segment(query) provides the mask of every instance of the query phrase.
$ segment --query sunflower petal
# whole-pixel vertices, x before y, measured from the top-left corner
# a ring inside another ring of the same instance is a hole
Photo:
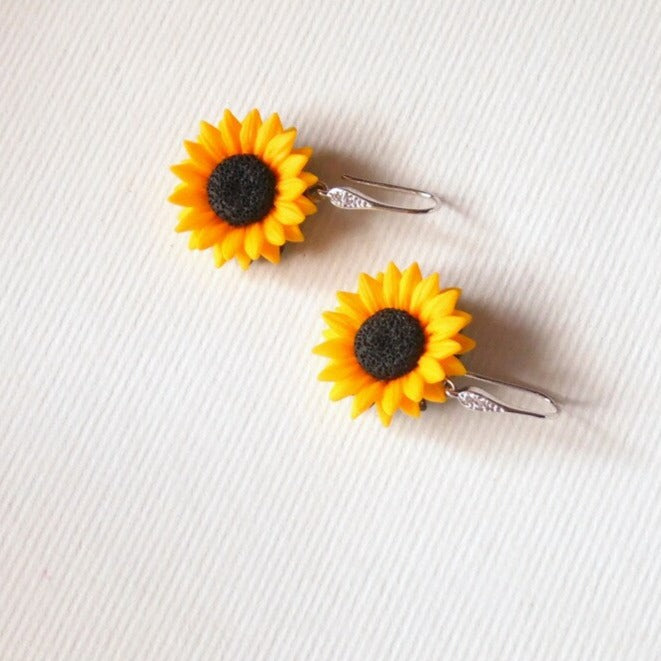
[[[280,263],[281,253],[279,246],[274,245],[266,241],[265,241],[262,247],[261,251],[261,255],[268,261],[274,264]]]
[[[254,153],[258,156],[263,156],[264,151],[272,138],[281,133],[283,130],[282,124],[277,113],[272,113],[262,124],[259,128],[257,134],[254,147]]]
[[[418,371],[426,383],[434,383],[442,381],[445,377],[442,367],[438,361],[427,354],[425,354],[420,359],[418,363]]]
[[[217,128],[205,121],[200,122],[200,133],[199,140],[218,163],[226,157],[226,153],[223,144],[221,133]]]
[[[189,161],[183,163],[171,166],[170,169],[174,174],[187,184],[197,188],[206,189],[208,181],[208,174],[203,173],[193,162]]]
[[[341,291],[337,291],[336,296],[341,306],[345,306],[351,309],[355,313],[356,317],[362,321],[366,318],[369,313],[368,312],[359,295],[355,292]]]
[[[371,315],[384,307],[382,288],[379,282],[365,273],[361,273],[359,277],[359,295],[365,307]]]
[[[441,364],[446,375],[449,376],[460,376],[466,374],[467,370],[463,364],[459,359],[454,356],[450,356],[441,360]]]
[[[444,291],[423,303],[420,313],[420,318],[425,324],[437,317],[441,317],[451,315],[462,291],[458,288],[451,288]]]
[[[439,278],[438,273],[434,273],[419,282],[413,291],[411,299],[410,310],[411,314],[418,315],[423,304],[428,300],[432,298],[439,293]]]
[[[292,128],[277,135],[270,140],[264,152],[263,157],[266,163],[274,167],[278,167],[281,162],[290,154],[297,136],[297,130]]]
[[[189,242],[189,247],[192,249],[205,250],[216,244],[221,243],[228,230],[226,226],[219,224],[215,224],[192,232]]]
[[[228,156],[235,155],[241,153],[240,133],[241,127],[240,123],[230,110],[225,109],[219,128],[222,138],[225,151]]]
[[[197,250],[198,248],[199,230],[193,230],[190,234],[188,242],[188,248],[191,250]]]
[[[302,146],[304,147],[299,147],[292,150],[293,155],[294,154],[301,155],[305,155],[308,159],[312,156],[313,152],[313,148],[308,146]]]
[[[342,313],[329,311],[322,313],[322,316],[329,326],[341,334],[355,335],[358,328],[357,322],[350,317]]]
[[[261,223],[253,223],[247,226],[244,244],[246,254],[253,260],[259,259],[260,253],[264,240],[264,235]]]
[[[358,364],[354,362],[337,363],[335,362],[330,364],[319,373],[318,380],[323,381],[338,381],[351,378],[360,378],[364,373]]]
[[[406,397],[402,397],[400,404],[400,408],[408,415],[414,418],[418,418],[421,412],[420,407],[419,400],[413,401]]]
[[[228,261],[224,258],[222,251],[222,244],[216,244],[213,252],[215,265],[218,269]]]
[[[180,206],[193,207],[205,210],[209,208],[206,190],[192,187],[186,184],[180,184],[175,189],[173,193],[169,196],[168,200],[173,203]]]
[[[476,347],[476,341],[462,334],[458,333],[451,338],[455,341],[462,347],[456,353],[462,354],[471,350]]]
[[[383,285],[383,292],[384,302],[387,307],[395,307],[398,305],[399,297],[399,286],[401,278],[401,273],[394,263],[390,262],[388,265],[384,274]]]
[[[262,223],[265,236],[267,241],[274,245],[279,246],[283,245],[285,242],[285,236],[284,229],[281,223],[272,216],[268,216]]]
[[[395,379],[390,381],[386,384],[381,402],[381,403],[386,414],[393,415],[398,408],[403,395],[402,386],[402,379]]]
[[[236,253],[235,257],[240,266],[243,270],[247,270],[251,264],[253,262],[244,251],[240,250]]]
[[[292,153],[283,160],[278,169],[282,178],[288,178],[297,177],[302,171],[309,159],[309,157],[305,155]]]
[[[414,288],[421,281],[422,277],[418,264],[415,262],[404,271],[400,280],[399,291],[399,302],[398,307],[405,310],[409,309]]]
[[[300,179],[294,176],[293,178],[281,179],[277,186],[278,195],[278,199],[289,201],[293,201],[303,194],[307,187],[305,183]]]
[[[242,228],[234,228],[230,230],[223,240],[222,247],[223,257],[228,260],[235,256],[239,250],[243,248],[245,233],[245,228],[241,227]]]
[[[454,309],[452,313],[454,316],[458,316],[463,318],[467,320],[466,322],[467,326],[472,320],[472,315],[469,313],[458,309]]]
[[[205,148],[202,144],[196,142],[185,140],[183,144],[193,162],[206,172],[210,173],[217,166],[218,162]]]
[[[330,398],[332,401],[336,401],[345,397],[355,394],[372,381],[372,377],[364,372],[358,377],[350,377],[336,382],[330,392]]]
[[[433,338],[427,343],[426,352],[429,356],[437,360],[442,359],[460,352],[461,350],[461,345],[453,339],[435,339]]]
[[[351,417],[354,419],[365,411],[377,401],[381,399],[383,392],[384,384],[380,381],[374,381],[367,385],[357,392],[352,403]]]
[[[376,406],[379,417],[384,427],[389,427],[391,423],[392,419],[392,415],[385,412],[382,405],[377,401]]]
[[[253,109],[247,114],[242,123],[239,134],[239,138],[241,146],[241,152],[244,154],[251,154],[253,153],[258,130],[261,125],[261,117],[257,109]]]
[[[331,340],[328,340],[314,347],[312,351],[315,354],[334,359],[346,359],[355,358],[352,344],[344,339],[335,339]]]
[[[370,314],[358,294],[352,292],[338,291],[336,295],[341,307],[342,311],[350,316],[360,323],[362,323]]]
[[[277,199],[275,203],[275,209],[274,213],[278,221],[279,221],[284,225],[295,225],[305,220],[305,214],[296,203],[289,201]]]
[[[413,370],[403,377],[402,380],[403,391],[407,398],[418,403],[422,398],[422,396],[424,385],[423,379],[417,370]]]
[[[445,402],[447,398],[444,385],[440,383],[433,383],[435,384],[426,383],[424,389],[423,396],[426,401],[437,402]]]
[[[318,182],[318,177],[312,173],[307,171],[303,171],[297,176],[300,178],[306,183],[309,188]]]
[[[175,232],[184,232],[204,228],[221,222],[212,210],[204,211],[193,208],[185,208],[180,213],[179,218],[179,222],[175,228]]]
[[[285,237],[287,241],[294,242],[298,243],[304,241],[304,236],[299,226],[297,225],[293,225],[289,226],[284,226]]]
[[[433,334],[437,339],[449,338],[458,332],[467,325],[468,321],[464,317],[451,315],[436,319],[427,325],[427,331]]]
[[[306,216],[316,213],[317,209],[316,204],[305,195],[301,195],[295,202],[295,203],[303,214]]]

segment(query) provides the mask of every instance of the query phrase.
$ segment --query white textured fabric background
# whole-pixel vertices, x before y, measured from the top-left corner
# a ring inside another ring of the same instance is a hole
[[[1,177],[0,276],[0,657],[6,659],[661,659],[661,460],[659,395],[661,158],[661,4],[656,0],[301,2],[47,2],[3,0],[0,41]],[[441,272],[445,284],[462,286],[478,344],[469,364],[476,370],[537,385],[560,397],[565,410],[554,422],[472,413],[452,404],[432,406],[419,422],[400,417],[385,431],[373,411],[351,422],[348,401],[333,405],[316,375],[324,362],[309,353],[322,331],[321,311],[334,305],[334,290],[354,287],[359,270],[378,271],[390,260]],[[234,262],[216,271],[211,254],[188,252],[187,237],[173,233],[177,210],[165,200],[176,182],[167,167],[183,158],[182,139],[196,136],[199,119],[216,121],[226,105],[242,116],[253,106],[280,113],[316,151],[310,168],[332,183],[344,171],[439,191],[458,206],[421,218],[323,209],[305,224],[307,242],[289,247],[280,267],[258,262],[245,274]]]

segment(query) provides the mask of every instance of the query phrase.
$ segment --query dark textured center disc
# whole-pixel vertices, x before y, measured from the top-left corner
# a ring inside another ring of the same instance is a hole
[[[391,308],[386,308],[374,314],[363,322],[356,334],[354,341],[354,351],[359,364],[373,377],[380,380],[395,379],[408,373],[416,366],[425,346],[425,336],[419,321],[407,312]]]
[[[276,178],[270,168],[255,155],[246,154],[230,156],[219,163],[210,175],[207,185],[207,193],[210,206],[218,216],[234,226],[244,226],[263,219],[272,208],[275,196]]]

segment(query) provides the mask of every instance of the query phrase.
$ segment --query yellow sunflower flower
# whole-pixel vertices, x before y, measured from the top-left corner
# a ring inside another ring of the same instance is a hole
[[[358,293],[338,292],[339,306],[333,311],[322,314],[329,327],[324,330],[325,341],[314,349],[315,353],[330,359],[330,363],[319,375],[319,380],[335,382],[330,394],[332,401],[353,395],[352,418],[356,417],[375,404],[382,423],[387,427],[398,408],[414,417],[419,416],[423,401],[444,402],[446,398],[444,383],[446,377],[466,374],[466,368],[456,356],[474,348],[475,342],[459,332],[471,321],[471,315],[455,308],[461,291],[456,288],[440,289],[438,273],[423,278],[416,262],[402,272],[391,262],[385,271],[374,278],[364,273],[360,275]]]
[[[284,129],[277,113],[263,121],[255,108],[240,123],[229,110],[225,110],[223,118],[217,127],[203,121],[197,142],[184,141],[190,159],[170,168],[182,181],[168,200],[183,207],[176,232],[191,232],[189,248],[201,250],[213,247],[216,267],[235,257],[244,270],[252,261],[262,257],[273,263],[279,262],[281,246],[287,241],[300,242],[304,238],[299,225],[317,208],[304,192],[317,182],[317,176],[303,170],[312,154],[311,148],[294,148],[296,128]]]

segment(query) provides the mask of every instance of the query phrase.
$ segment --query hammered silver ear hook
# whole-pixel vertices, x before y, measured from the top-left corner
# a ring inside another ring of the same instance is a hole
[[[430,204],[423,207],[395,205],[378,200],[361,192],[355,188],[340,186],[329,187],[322,182],[318,182],[309,192],[323,198],[328,199],[333,205],[339,208],[353,210],[384,210],[410,214],[421,214],[428,213],[441,205],[442,201],[438,196],[430,192],[397,185],[374,181],[349,175],[343,174],[342,179],[368,187],[391,191],[406,195],[429,200]]]
[[[544,401],[551,409],[547,412],[511,406],[482,389],[471,386],[457,387],[451,379],[445,379],[444,385],[447,396],[456,400],[467,409],[484,412],[513,413],[543,419],[553,417],[559,413],[560,408],[551,396],[528,387],[469,372],[464,377],[486,383],[498,385],[507,388],[530,394]]]

